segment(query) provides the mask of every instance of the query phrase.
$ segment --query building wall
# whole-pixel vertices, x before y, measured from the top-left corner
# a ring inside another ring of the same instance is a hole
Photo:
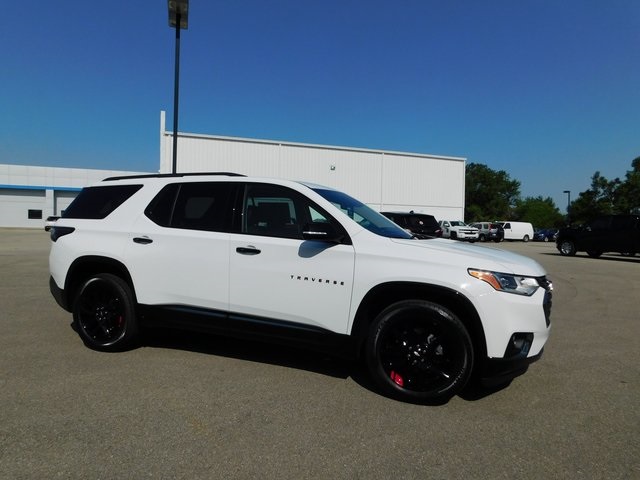
[[[339,189],[348,193],[378,210],[413,211],[433,214],[437,218],[464,218],[465,158],[318,145],[179,133],[177,172],[206,172],[223,171],[255,176],[282,178],[311,182]],[[161,173],[172,173],[173,133],[165,130],[165,117],[162,111],[160,129]]]
[[[77,195],[83,187],[90,185],[110,176],[133,174],[141,172],[128,172],[116,170],[102,170],[52,167],[0,164],[0,227],[43,228],[45,219],[53,214],[59,216]]]

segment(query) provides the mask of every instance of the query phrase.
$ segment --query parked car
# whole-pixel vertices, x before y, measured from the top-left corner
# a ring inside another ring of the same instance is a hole
[[[449,238],[455,240],[463,240],[473,242],[477,241],[479,237],[478,229],[469,225],[462,221],[458,220],[441,220],[439,223],[442,228],[443,234],[442,233],[443,238]]]
[[[533,239],[535,241],[542,241],[544,242],[555,241],[556,237],[557,237],[558,229],[554,228],[548,229],[541,229],[534,232]]]
[[[483,242],[488,241],[501,242],[504,238],[504,231],[502,227],[499,223],[485,222],[480,222],[476,223],[472,223],[471,226],[478,229],[478,237],[479,241]]]
[[[556,241],[557,248],[562,255],[572,256],[580,251],[584,251],[591,257],[597,258],[606,252],[616,252],[627,255],[634,255],[640,251],[640,215],[605,215],[597,218],[583,226],[560,229]]]
[[[504,240],[520,240],[526,242],[532,239],[534,234],[534,230],[532,224],[527,222],[511,221],[501,221],[500,223],[504,230]]]
[[[404,229],[410,232],[419,239],[422,239],[442,236],[442,229],[433,215],[411,212],[380,212],[385,216]]]
[[[114,352],[134,347],[144,326],[160,325],[277,342],[290,342],[299,347],[331,346],[334,352],[347,351],[362,361],[373,385],[383,393],[407,401],[421,403],[443,402],[460,391],[473,375],[486,383],[502,382],[522,373],[539,357],[549,336],[552,286],[542,266],[533,260],[508,251],[480,249],[440,239],[419,240],[365,204],[332,188],[278,179],[253,178],[229,173],[211,174],[180,174],[115,177],[83,189],[51,229],[50,291],[59,305],[73,314],[74,329],[89,348]]]

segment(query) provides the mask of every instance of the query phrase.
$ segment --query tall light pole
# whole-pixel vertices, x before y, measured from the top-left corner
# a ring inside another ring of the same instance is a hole
[[[570,220],[570,213],[571,195],[571,191],[569,190],[564,190],[563,193],[567,194],[567,219],[568,223],[570,223],[569,218]]]
[[[180,30],[188,28],[188,6],[189,0],[168,0],[169,27],[175,27],[175,69],[174,92],[174,106],[173,111],[174,115],[173,122],[173,154],[172,173],[177,173],[177,143],[178,121],[179,87],[179,63],[180,41]]]

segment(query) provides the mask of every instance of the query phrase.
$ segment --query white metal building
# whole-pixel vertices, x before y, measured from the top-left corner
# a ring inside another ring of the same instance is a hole
[[[465,158],[365,149],[204,135],[178,132],[177,172],[202,172],[225,171],[254,176],[282,178],[305,181],[336,188],[346,192],[380,211],[414,211],[432,214],[437,218],[463,219],[465,199]],[[173,133],[165,129],[165,112],[161,112],[160,131],[160,173],[172,173]]]
[[[121,171],[50,167],[0,164],[0,227],[14,227],[43,228],[45,219],[52,215],[59,215],[71,202],[83,187],[97,182],[111,176],[134,174],[138,172],[125,172]]]
[[[254,176],[283,178],[305,181],[336,188],[346,192],[380,211],[414,211],[432,214],[438,219],[464,219],[465,187],[465,158],[367,149],[215,136],[178,132],[178,173],[225,171]],[[107,177],[145,173],[139,172],[0,164],[0,227],[25,227],[42,228],[46,218],[51,215],[60,215],[83,187],[97,182]],[[173,134],[165,129],[165,112],[161,112],[160,125],[160,173],[170,173],[172,169]]]

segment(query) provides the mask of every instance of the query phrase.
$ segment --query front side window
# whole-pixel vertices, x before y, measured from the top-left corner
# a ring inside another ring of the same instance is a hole
[[[317,187],[312,189],[317,193],[330,202],[350,219],[371,232],[384,237],[395,238],[410,239],[414,237],[383,215],[357,200],[342,192]]]
[[[302,233],[304,225],[311,222],[320,222],[325,223],[329,220],[319,207],[312,205],[310,201],[299,193],[291,189],[276,185],[262,184],[248,184],[246,190],[243,205],[243,211],[241,231],[246,234],[255,235],[297,239],[302,239]]]

